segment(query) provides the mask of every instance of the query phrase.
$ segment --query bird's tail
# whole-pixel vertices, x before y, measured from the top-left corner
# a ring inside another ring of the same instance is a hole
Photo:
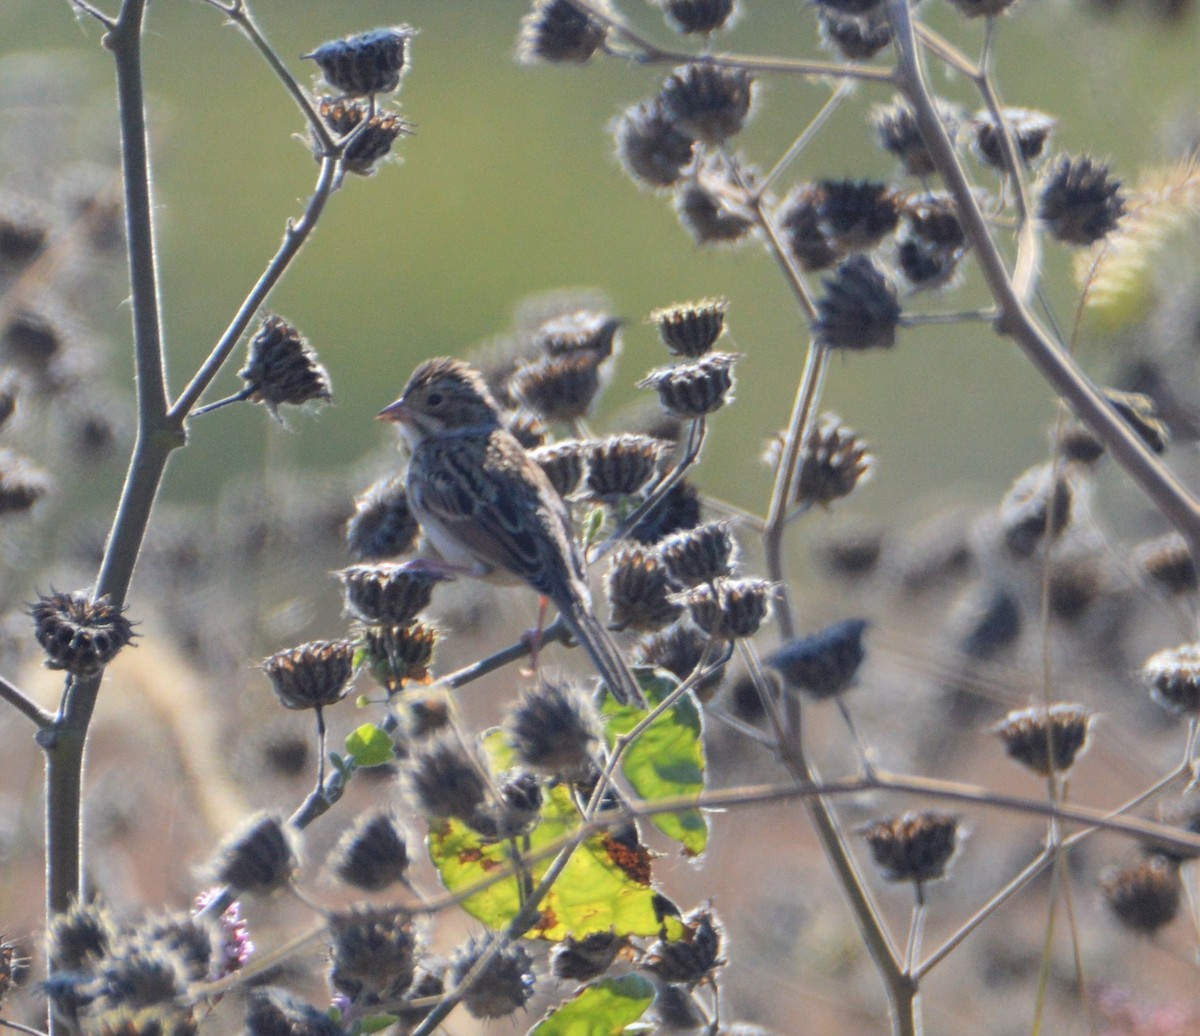
[[[602,679],[620,704],[632,704],[640,708],[648,708],[647,703],[635,678],[619,649],[603,626],[586,606],[559,609],[563,618],[592,661]]]

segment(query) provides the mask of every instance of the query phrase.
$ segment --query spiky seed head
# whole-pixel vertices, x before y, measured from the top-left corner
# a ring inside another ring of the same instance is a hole
[[[897,882],[902,881],[926,882],[942,878],[957,846],[958,820],[954,815],[929,810],[887,818],[864,826],[858,831],[866,840],[876,863],[881,869],[886,880]]]
[[[330,948],[330,983],[337,991],[357,1002],[380,1003],[400,998],[413,982],[417,944],[411,917],[400,910],[359,908],[332,915],[329,922]]]
[[[890,22],[883,12],[873,10],[863,17],[849,16],[819,4],[817,12],[821,43],[825,49],[832,51],[849,61],[869,60],[892,42],[892,32]]]
[[[897,227],[900,214],[900,195],[883,183],[871,181],[823,180],[818,183],[818,198],[817,213],[821,228],[835,246],[845,251],[859,251],[873,248]]]
[[[1161,856],[1152,856],[1135,864],[1108,872],[1102,877],[1101,885],[1107,903],[1116,918],[1124,927],[1141,934],[1150,935],[1173,920],[1178,913],[1182,892],[1182,885],[1177,862]]]
[[[243,826],[228,837],[218,849],[211,866],[214,881],[224,885],[231,885],[240,891],[262,896],[277,891],[290,883],[299,867],[299,832],[275,813],[260,813],[249,818]]]
[[[755,225],[753,217],[719,192],[717,184],[701,177],[680,187],[676,192],[675,207],[681,223],[698,245],[731,244],[742,241],[751,233]]]
[[[481,1019],[506,1017],[524,1006],[532,996],[534,980],[533,960],[521,944],[510,944],[493,956],[483,971],[463,997],[463,1004],[472,1016]],[[487,939],[473,937],[453,955],[450,971],[454,985],[458,986],[472,970],[488,945]]]
[[[101,958],[107,955],[118,939],[119,929],[109,910],[101,899],[86,903],[74,901],[66,911],[56,914],[51,922],[48,932],[47,957],[56,972],[92,972]]]
[[[374,678],[391,694],[402,689],[409,683],[427,683],[436,644],[440,635],[437,629],[426,623],[414,623],[409,625],[370,626],[362,628],[360,642],[364,650],[366,664]]]
[[[425,816],[436,819],[453,817],[462,820],[469,820],[483,804],[487,794],[487,786],[481,762],[470,754],[455,737],[444,737],[433,740],[415,752],[409,763],[408,779],[418,807]]]
[[[720,580],[690,589],[678,595],[678,600],[689,608],[692,619],[699,628],[711,637],[726,640],[753,636],[769,613],[771,601],[775,593],[775,586],[768,581],[754,578]]]
[[[543,797],[541,784],[536,774],[518,769],[499,784],[496,802],[489,802],[478,808],[468,821],[469,825],[486,840],[493,841],[524,837],[540,822]]]
[[[102,960],[97,970],[97,983],[102,992],[93,1009],[98,1017],[115,1020],[115,1032],[121,1036],[143,1036],[147,1032],[136,1019],[146,1010],[152,1020],[150,1032],[164,1031],[153,1027],[161,1024],[167,1032],[178,1031],[169,1023],[173,1021],[184,1022],[182,1009],[186,995],[186,982],[181,961],[161,947],[144,945],[133,938],[127,938],[119,950]],[[190,1034],[196,1031],[189,1023],[179,1031]],[[122,1023],[128,1023],[128,1028],[121,1029]]]
[[[907,198],[903,204],[903,215],[911,235],[927,244],[955,250],[967,248],[968,243],[957,212],[957,205],[949,194],[942,192],[929,192]]]
[[[522,20],[517,49],[518,59],[525,64],[540,62],[585,64],[606,42],[607,28],[569,0],[534,0],[533,8]]]
[[[1055,703],[1047,709],[1038,706],[1011,712],[991,730],[1001,739],[1009,756],[1043,778],[1053,772],[1063,773],[1070,770],[1076,760],[1086,749],[1093,713],[1083,705],[1071,703]]]
[[[643,966],[663,982],[691,987],[708,977],[722,962],[720,955],[724,932],[723,926],[711,909],[699,909],[689,914],[684,920],[684,936],[674,942],[661,938],[649,950]]]
[[[652,387],[658,392],[661,404],[667,412],[685,419],[696,419],[716,411],[732,399],[731,392],[734,384],[733,367],[738,357],[736,353],[712,352],[690,363],[674,365],[653,370],[639,383],[637,387]]]
[[[327,82],[345,95],[353,97],[392,92],[399,87],[402,74],[407,71],[409,42],[418,31],[407,25],[379,28],[323,44],[304,57],[315,60]]]
[[[51,477],[32,462],[11,450],[0,450],[0,516],[29,512],[51,489]]]
[[[877,105],[872,110],[872,120],[881,146],[900,161],[906,173],[912,176],[923,177],[931,175],[935,170],[934,163],[918,127],[915,114],[912,108],[902,96],[897,95],[889,106]],[[951,140],[956,136],[962,112],[956,107],[940,102],[935,102],[938,114]]]
[[[655,97],[628,108],[613,121],[611,129],[617,156],[627,173],[646,186],[657,189],[673,187],[679,182],[695,156],[695,141],[680,130],[664,109],[661,98]]]
[[[799,690],[819,700],[835,696],[852,686],[866,654],[862,639],[869,623],[862,619],[849,619],[837,622],[815,633],[792,638],[766,659],[766,664],[780,673],[788,687]]]
[[[517,758],[522,764],[540,772],[570,779],[590,766],[592,746],[599,738],[599,723],[587,701],[571,687],[543,680],[537,689],[525,692],[510,714],[506,725]]]
[[[865,442],[851,429],[844,425],[836,415],[826,413],[811,428],[801,454],[801,463],[796,482],[795,497],[796,504],[825,506],[852,493],[859,483],[867,479],[874,467],[874,458]],[[782,453],[782,439],[778,436],[768,446],[764,459],[773,467],[777,467]]]
[[[343,834],[332,853],[330,868],[340,881],[355,888],[370,892],[378,892],[405,878],[409,863],[405,836],[396,819],[388,810],[365,813]]]
[[[894,288],[868,257],[860,254],[846,259],[823,281],[826,291],[817,301],[818,317],[813,329],[817,340],[824,347],[859,351],[874,348],[891,348],[895,343],[895,334],[901,311]]]
[[[436,570],[401,564],[353,565],[336,573],[343,583],[347,611],[366,624],[403,626],[409,624],[430,604],[434,586],[450,577]]]
[[[282,404],[298,405],[311,401],[329,401],[332,397],[329,375],[308,343],[294,327],[280,317],[272,315],[267,318],[249,344],[247,365],[239,374],[250,391],[250,399],[263,402],[272,413]]]
[[[295,998],[282,990],[253,990],[249,996],[245,1020],[245,1036],[346,1036],[346,1030],[326,1013]]]
[[[1197,570],[1188,544],[1178,532],[1172,532],[1161,537],[1143,542],[1134,548],[1133,555],[1136,565],[1152,582],[1167,592],[1173,594],[1191,593],[1198,587]]]
[[[590,448],[587,443],[579,440],[565,440],[530,450],[529,455],[542,469],[559,495],[565,499],[569,497],[578,490],[583,477]]]
[[[1141,681],[1149,688],[1152,698],[1164,708],[1177,714],[1193,716],[1200,713],[1200,643],[1186,643],[1174,648],[1160,651],[1149,658],[1140,670]]]
[[[664,83],[659,95],[666,115],[680,130],[698,141],[719,146],[742,129],[750,113],[755,83],[745,70],[722,67],[707,62],[679,67]]]
[[[407,553],[413,549],[420,530],[408,502],[404,475],[382,477],[354,499],[354,513],[347,523],[345,533],[347,545],[356,561],[367,563],[381,561]]]
[[[655,505],[629,533],[630,539],[643,545],[653,545],[672,533],[694,527],[702,521],[702,512],[699,493],[694,484],[686,479],[680,479],[668,490],[659,503]]]
[[[188,982],[199,982],[216,976],[223,964],[220,956],[223,948],[224,936],[217,926],[199,917],[180,912],[151,919],[134,930],[134,938],[144,946],[160,948],[179,962],[184,980]]]
[[[389,1012],[399,1018],[399,1032],[412,1032],[430,1012],[437,1001],[445,992],[445,983],[443,973],[446,967],[444,962],[430,959],[427,955],[422,960],[412,984],[400,1005],[389,1005]],[[428,1006],[413,1006],[414,1002],[428,1001]]]
[[[692,674],[703,659],[709,639],[693,626],[678,624],[645,640],[637,649],[635,657],[638,664],[659,667],[670,673],[682,682]],[[722,667],[702,680],[694,687],[698,697],[705,702],[713,696],[723,680],[725,671]]]
[[[514,374],[510,383],[511,390],[524,406],[544,420],[552,422],[571,422],[587,416],[602,386],[601,369],[602,357],[585,351],[549,358],[520,367]]]
[[[124,616],[122,609],[114,607],[107,595],[94,600],[85,591],[71,592],[53,592],[40,598],[29,610],[35,625],[35,637],[46,653],[45,665],[50,669],[63,670],[76,676],[90,676],[103,669],[134,636],[132,623]]]
[[[709,34],[720,29],[731,27],[738,12],[737,0],[658,0],[668,23],[681,34]]]
[[[964,255],[963,250],[928,244],[915,236],[906,234],[899,238],[896,245],[895,262],[910,292],[946,289],[955,286],[959,279],[960,263]]]
[[[403,134],[412,134],[413,127],[395,112],[379,109],[372,114],[369,104],[340,98],[324,97],[318,99],[317,106],[319,115],[334,138],[345,138],[365,120],[369,120],[367,127],[359,132],[344,150],[342,157],[345,170],[356,175],[369,176],[375,172],[379,164],[390,152],[396,140]],[[318,161],[324,159],[324,146],[315,135],[310,133],[310,147]]]
[[[314,641],[280,651],[264,660],[260,667],[271,679],[274,691],[280,702],[286,708],[296,710],[323,707],[334,704],[344,696],[353,671],[354,644],[347,640],[333,641]]]
[[[980,587],[966,602],[962,608],[964,632],[958,644],[958,650],[966,657],[980,661],[991,661],[1014,645],[1020,636],[1022,625],[1022,615],[1019,601],[1007,587],[1002,586]]]
[[[1104,238],[1116,228],[1126,208],[1120,181],[1112,177],[1108,166],[1094,161],[1089,157],[1062,156],[1051,170],[1041,188],[1038,205],[1038,216],[1052,237],[1068,245],[1088,246]]]
[[[618,954],[627,944],[627,940],[612,931],[596,932],[579,939],[569,936],[552,948],[550,959],[550,970],[555,977],[566,981],[587,982],[604,974],[615,960]]]
[[[664,628],[679,618],[684,608],[669,594],[672,588],[668,568],[656,553],[643,547],[629,545],[614,554],[606,580],[606,589],[611,613],[610,628],[617,630],[634,630],[640,632],[653,632]]]
[[[1037,465],[1019,476],[1000,503],[1000,520],[1005,542],[1011,553],[1018,558],[1029,558],[1043,540],[1053,541],[1059,538],[1071,523],[1075,490],[1066,474],[1061,471],[1055,472],[1052,465]]]
[[[1004,108],[1002,114],[1012,135],[1015,148],[1022,163],[1027,166],[1037,161],[1043,154],[1056,125],[1055,120],[1043,112],[1021,108]],[[1006,171],[1001,129],[989,110],[978,111],[972,120],[973,144],[976,153],[985,164],[999,171]]]
[[[548,356],[556,357],[583,352],[602,360],[609,359],[621,351],[620,333],[625,321],[608,313],[581,308],[557,314],[541,322],[532,332],[533,345]]]
[[[659,476],[670,452],[670,445],[648,436],[626,434],[592,442],[587,457],[586,487],[589,494],[602,501],[615,501],[638,493]]]
[[[650,314],[649,321],[655,324],[663,342],[673,355],[697,359],[709,353],[724,330],[728,299],[716,298],[681,304],[656,310]]]
[[[1159,416],[1153,399],[1144,393],[1123,391],[1110,388],[1102,388],[1101,393],[1110,404],[1153,453],[1160,454],[1165,452],[1170,439],[1170,432],[1168,426]]]
[[[657,551],[672,579],[680,585],[692,586],[732,575],[736,567],[737,545],[727,521],[709,523],[665,537],[657,546]]]
[[[429,698],[410,702],[408,711],[409,721],[408,736],[419,740],[448,728],[451,721],[451,716],[448,702],[443,698]]]
[[[822,191],[819,184],[803,184],[792,190],[782,203],[776,213],[776,222],[781,229],[791,255],[802,269],[810,272],[830,268],[845,254],[831,240],[823,228],[820,213],[822,201]]]
[[[1103,443],[1088,426],[1078,421],[1071,421],[1066,425],[1058,439],[1058,447],[1064,460],[1087,467],[1094,465],[1104,456],[1106,449]]]

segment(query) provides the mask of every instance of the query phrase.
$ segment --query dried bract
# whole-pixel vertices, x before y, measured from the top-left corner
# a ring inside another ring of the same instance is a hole
[[[412,132],[412,127],[394,112],[379,109],[372,113],[369,105],[344,99],[323,97],[318,100],[318,113],[335,138],[344,138],[356,129],[366,118],[368,126],[359,132],[344,150],[342,157],[345,171],[366,177],[374,173],[379,162],[389,154],[393,145],[400,135]],[[312,135],[310,145],[319,161],[323,156],[323,147],[316,137]]]

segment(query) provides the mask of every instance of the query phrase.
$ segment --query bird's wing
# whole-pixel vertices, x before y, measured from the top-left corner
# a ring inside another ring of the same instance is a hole
[[[410,474],[410,486],[416,489],[414,504],[419,518],[422,511],[480,562],[489,567],[508,571],[557,603],[582,584],[581,563],[570,529],[570,519],[566,507],[540,468],[526,456],[520,445],[497,431],[485,440],[460,438],[428,441],[414,454],[413,463],[420,466],[415,478]]]

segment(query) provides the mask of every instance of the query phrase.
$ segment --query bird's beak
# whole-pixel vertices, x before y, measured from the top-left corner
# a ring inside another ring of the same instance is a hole
[[[412,412],[402,398],[392,403],[378,413],[377,419],[391,421],[399,423],[409,423],[412,419]]]

